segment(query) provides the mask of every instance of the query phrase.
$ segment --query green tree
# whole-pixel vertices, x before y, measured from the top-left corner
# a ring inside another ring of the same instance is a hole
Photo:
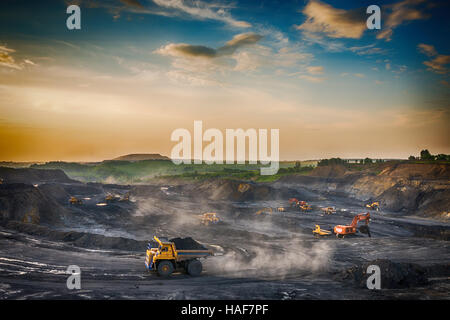
[[[409,156],[408,160],[413,161],[417,159],[415,157],[411,155],[412,156]]]
[[[450,161],[450,155],[443,154],[439,154],[436,156],[436,160],[441,161]]]
[[[421,160],[434,160],[435,158],[435,157],[431,155],[429,151],[427,149],[420,151],[420,156]]]

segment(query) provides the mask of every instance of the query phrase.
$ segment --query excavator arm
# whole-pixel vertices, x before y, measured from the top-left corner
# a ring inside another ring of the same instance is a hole
[[[368,225],[370,218],[370,213],[365,213],[367,214],[359,214],[354,217],[351,224],[352,227],[356,227],[359,221],[361,221],[365,220],[365,224]]]

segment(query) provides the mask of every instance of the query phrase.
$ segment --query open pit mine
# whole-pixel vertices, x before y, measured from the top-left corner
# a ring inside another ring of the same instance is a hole
[[[215,178],[191,181],[174,177],[137,184],[107,184],[95,182],[82,182],[69,177],[61,170],[0,167],[0,299],[293,299],[448,299],[450,290],[450,166],[445,164],[384,163],[377,172],[351,171],[340,165],[318,167],[307,174],[283,176],[274,182],[260,182]],[[81,290],[68,290],[66,270],[72,264],[81,269]],[[369,265],[377,265],[381,271],[381,290],[368,290],[366,285]]]

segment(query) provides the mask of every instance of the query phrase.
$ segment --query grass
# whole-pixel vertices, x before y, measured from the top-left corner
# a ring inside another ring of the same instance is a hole
[[[144,160],[135,162],[125,161],[105,161],[97,163],[50,162],[43,164],[36,164],[31,166],[32,168],[43,169],[61,169],[71,178],[86,182],[118,183],[122,184],[150,182],[154,178],[179,178],[191,180],[218,178],[245,180],[250,180],[261,182],[275,181],[284,175],[312,171],[312,167],[295,166],[296,162],[280,162],[280,167],[279,171],[276,175],[268,176],[260,176],[260,164],[214,164],[210,165],[204,164],[185,164],[175,165],[172,161],[164,160]]]

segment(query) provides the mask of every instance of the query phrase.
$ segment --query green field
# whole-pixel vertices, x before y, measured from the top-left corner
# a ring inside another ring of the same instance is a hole
[[[62,169],[70,178],[86,182],[95,182],[124,184],[141,183],[149,182],[156,178],[167,178],[174,177],[193,180],[213,178],[224,178],[259,181],[273,181],[284,175],[296,173],[301,174],[308,172],[313,168],[310,162],[296,162],[292,161],[280,162],[280,169],[276,175],[268,176],[260,176],[260,164],[214,164],[210,165],[204,164],[185,164],[175,165],[172,161],[164,160],[144,160],[142,161],[105,161],[97,163],[50,162],[43,164],[37,164],[31,165],[31,168],[44,169]]]

